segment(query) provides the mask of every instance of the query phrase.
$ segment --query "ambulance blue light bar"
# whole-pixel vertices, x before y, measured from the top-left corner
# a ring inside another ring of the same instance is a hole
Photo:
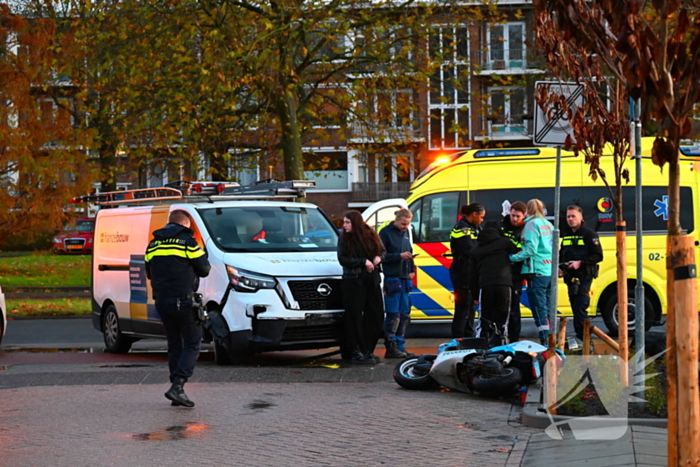
[[[696,145],[694,146],[690,146],[680,147],[680,151],[684,156],[693,157],[700,157],[700,145]]]
[[[480,150],[474,153],[474,158],[481,158],[504,157],[512,157],[531,156],[535,156],[540,154],[540,149],[498,149]]]

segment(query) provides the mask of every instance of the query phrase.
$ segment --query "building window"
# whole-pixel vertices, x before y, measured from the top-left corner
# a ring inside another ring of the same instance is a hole
[[[323,190],[349,190],[348,177],[348,160],[347,153],[343,151],[324,151],[320,150],[312,153],[304,153],[304,174],[306,179],[316,181],[316,189]]]
[[[432,29],[428,45],[430,58],[440,64],[431,79],[429,97],[430,124],[429,129],[429,149],[456,148],[469,148],[469,80],[470,76],[468,59],[469,53],[469,35],[466,27],[438,26]]]
[[[495,87],[489,89],[489,100],[491,127],[491,133],[496,134],[519,133],[528,133],[524,119],[526,113],[525,88],[521,87]]]
[[[403,154],[399,155],[385,156],[383,158],[383,164],[377,164],[377,168],[379,172],[377,175],[377,179],[384,182],[412,182],[415,177],[415,162],[413,154]],[[383,157],[378,154],[377,157]]]
[[[494,69],[521,68],[526,66],[525,26],[525,23],[517,22],[512,23],[498,24],[491,24],[488,33],[488,41],[489,47],[487,69]]]

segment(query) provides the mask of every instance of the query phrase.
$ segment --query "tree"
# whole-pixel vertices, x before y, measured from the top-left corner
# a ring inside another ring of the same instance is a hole
[[[560,80],[574,82],[582,87],[582,101],[574,108],[568,104],[565,96],[557,92],[558,84],[541,88],[536,100],[546,113],[553,114],[561,111],[568,116],[573,134],[567,137],[565,146],[577,154],[583,154],[589,167],[589,176],[594,180],[600,179],[608,189],[615,211],[616,235],[618,316],[621,324],[619,333],[620,355],[626,362],[628,345],[626,320],[628,304],[626,224],[623,215],[623,183],[629,183],[629,172],[624,165],[630,154],[631,138],[627,108],[627,82],[624,70],[624,56],[615,49],[615,39],[608,34],[605,22],[588,21],[585,32],[569,37],[570,31],[561,27],[562,17],[559,11],[550,7],[553,2],[541,1],[536,4],[536,29],[537,43],[543,53],[551,73]],[[567,3],[569,11],[574,10],[578,15],[596,18],[598,4],[577,0]],[[601,163],[601,158],[612,144],[613,161],[612,186]],[[602,56],[594,52],[605,47],[609,52]],[[627,370],[622,371],[623,384],[627,385]]]
[[[416,91],[426,87],[435,65],[428,59],[426,45],[430,31],[426,25],[446,4],[419,4],[412,0],[396,3],[385,1],[369,3],[357,0],[299,2],[295,0],[256,2],[195,0],[167,4],[169,23],[158,30],[164,43],[166,37],[172,47],[195,52],[180,54],[177,60],[164,58],[151,62],[172,70],[169,82],[156,92],[170,116],[181,115],[183,143],[208,151],[213,170],[225,166],[229,148],[239,147],[269,158],[282,153],[286,179],[304,178],[304,145],[327,146],[342,140],[410,145],[418,134]],[[440,16],[447,24],[464,20],[466,8],[450,3],[450,15]],[[479,7],[472,7],[475,16],[486,17]]]
[[[82,147],[89,143],[89,135],[72,126],[70,115],[57,105],[48,92],[48,88],[59,88],[64,95],[57,97],[64,106],[70,105],[67,93],[71,93],[71,86],[55,73],[54,62],[56,54],[52,46],[56,33],[54,21],[44,19],[25,19],[15,14],[5,4],[0,4],[0,115],[0,226],[0,237],[5,245],[21,242],[30,244],[63,225],[70,213],[65,209],[71,197],[88,189],[92,180]]]
[[[680,189],[679,154],[681,139],[690,136],[692,113],[700,98],[700,12],[695,4],[673,0],[655,0],[649,3],[630,0],[592,1],[588,10],[574,7],[570,1],[554,0],[538,0],[536,10],[550,13],[564,35],[564,40],[579,43],[587,52],[587,58],[595,57],[607,63],[614,58],[621,57],[621,68],[610,67],[610,73],[620,70],[619,83],[627,87],[628,96],[642,99],[642,121],[648,124],[653,123],[657,131],[652,153],[653,162],[669,172],[668,202],[668,288],[667,333],[668,338],[667,371],[669,382],[669,444],[668,465],[683,465],[696,463],[700,457],[700,401],[698,397],[698,376],[695,370],[698,358],[697,284],[693,274],[694,246],[692,239],[684,235],[680,221]],[[674,281],[676,275],[683,280]],[[684,427],[680,437],[679,427]]]
[[[158,115],[154,114],[149,97],[138,85],[147,79],[139,65],[139,58],[144,60],[153,55],[149,42],[150,18],[141,17],[141,2],[62,0],[45,2],[41,0],[23,0],[18,2],[23,16],[51,20],[56,28],[51,45],[55,55],[52,66],[56,73],[76,87],[68,100],[62,99],[62,90],[54,87],[47,88],[47,92],[62,109],[70,114],[75,125],[83,131],[92,135],[92,143],[87,148],[89,155],[99,168],[101,188],[108,191],[116,189],[118,175],[142,164],[156,150],[170,147],[160,138],[163,134]]]

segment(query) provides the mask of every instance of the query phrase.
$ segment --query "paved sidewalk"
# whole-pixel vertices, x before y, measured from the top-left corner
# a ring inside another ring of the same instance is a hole
[[[571,433],[567,431],[563,440],[554,440],[544,433],[531,436],[528,443],[522,460],[521,467],[535,467],[555,465],[563,465],[571,467],[667,466],[667,429],[639,426],[630,426],[626,434],[618,440],[576,440]]]

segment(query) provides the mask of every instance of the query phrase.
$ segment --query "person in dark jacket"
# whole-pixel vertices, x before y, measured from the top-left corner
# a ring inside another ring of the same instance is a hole
[[[478,244],[470,251],[470,269],[469,273],[471,294],[478,298],[481,308],[480,320],[481,324],[480,337],[489,340],[494,333],[494,326],[502,334],[507,324],[510,308],[512,281],[511,263],[508,256],[518,251],[517,247],[513,244],[511,240],[501,235],[498,221],[489,221],[478,237]]]
[[[515,342],[519,340],[521,329],[521,306],[520,302],[522,291],[524,278],[521,273],[522,267],[522,262],[512,263],[512,272],[513,282],[511,292],[510,310],[507,329],[509,342]],[[516,201],[510,205],[510,214],[504,216],[501,226],[501,231],[502,235],[510,240],[519,250],[522,246],[522,235],[527,208],[524,202],[520,201]]]
[[[384,248],[376,232],[365,223],[359,211],[348,211],[343,220],[343,230],[338,243],[338,260],[343,269],[343,274],[341,287],[345,309],[344,322],[345,333],[340,354],[348,358],[352,364],[375,364],[381,360],[373,353],[382,331],[384,316],[380,271],[380,265],[385,255]]]
[[[453,260],[450,270],[450,278],[453,286],[455,307],[453,320],[451,328],[452,337],[474,337],[474,318],[475,312],[469,287],[469,259],[470,251],[476,244],[479,231],[479,226],[483,221],[486,212],[484,206],[479,203],[471,203],[460,208],[460,219],[453,228],[450,235],[450,246]]]
[[[386,349],[385,358],[403,358],[414,355],[406,351],[405,344],[405,333],[410,320],[410,313],[411,303],[409,293],[412,287],[412,280],[415,275],[415,269],[410,231],[411,226],[412,212],[405,207],[395,212],[395,220],[385,226],[379,231],[379,235],[386,252],[386,257],[383,262],[385,319],[384,324],[384,342]]]
[[[584,320],[588,319],[587,309],[590,304],[590,290],[592,283],[598,272],[598,263],[603,260],[603,253],[597,233],[584,225],[583,219],[582,208],[576,205],[567,206],[566,217],[568,226],[562,230],[560,255],[561,261],[567,265],[560,273],[564,277],[573,314],[575,331],[578,338],[583,339]]]
[[[165,329],[168,345],[168,359],[171,387],[164,395],[176,406],[192,407],[195,405],[184,392],[184,385],[192,375],[199,354],[202,337],[202,328],[196,317],[193,307],[193,295],[198,289],[200,277],[205,277],[209,274],[210,266],[205,252],[199,247],[190,228],[191,220],[188,213],[182,210],[175,210],[170,213],[167,226],[153,232],[153,239],[147,247],[145,258],[145,268],[147,277],[151,282],[156,310],[160,316]]]

